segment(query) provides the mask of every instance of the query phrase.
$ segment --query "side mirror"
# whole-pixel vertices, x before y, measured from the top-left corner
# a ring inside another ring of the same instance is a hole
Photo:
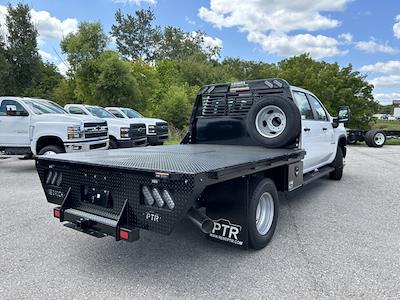
[[[350,108],[347,106],[340,106],[338,110],[338,122],[341,123],[345,123],[349,122],[351,114]]]
[[[7,105],[6,108],[6,115],[9,116],[21,116],[26,117],[24,116],[29,116],[29,114],[28,112],[24,110],[18,111],[16,106],[14,105]]]
[[[6,115],[9,116],[16,116],[17,114],[17,107],[14,105],[6,105]]]

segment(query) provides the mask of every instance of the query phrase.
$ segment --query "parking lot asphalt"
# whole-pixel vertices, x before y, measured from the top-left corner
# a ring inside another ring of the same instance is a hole
[[[281,195],[280,204],[280,217],[275,235],[269,246],[260,251],[245,251],[225,246],[206,239],[190,222],[184,221],[179,229],[170,236],[164,236],[142,230],[140,240],[132,244],[115,241],[111,238],[99,239],[65,228],[51,216],[52,208],[46,201],[32,160],[0,159],[0,299],[98,299],[171,298],[204,299],[208,298],[279,299],[352,298],[365,299],[398,299],[400,295],[400,195],[400,146],[389,146],[379,149],[362,146],[349,147],[344,176],[340,182],[322,179],[288,197]]]

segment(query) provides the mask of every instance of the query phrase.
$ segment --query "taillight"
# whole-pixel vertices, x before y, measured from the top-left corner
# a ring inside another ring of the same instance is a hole
[[[54,217],[59,219],[61,216],[61,211],[59,207],[55,208],[53,210],[53,215]]]
[[[152,206],[156,205],[157,207],[162,208],[166,206],[168,209],[172,210],[175,208],[175,204],[172,197],[170,192],[164,188],[161,192],[159,189],[155,188],[150,188],[146,186],[142,186],[142,193],[144,201],[143,201],[145,205]]]

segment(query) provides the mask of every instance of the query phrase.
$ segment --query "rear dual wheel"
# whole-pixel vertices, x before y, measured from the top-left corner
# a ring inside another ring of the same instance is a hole
[[[375,148],[383,147],[386,142],[386,136],[384,132],[385,131],[377,130],[369,130],[365,135],[365,140],[366,144],[370,147],[377,147]]]
[[[278,193],[274,183],[271,179],[264,179],[259,182],[254,191],[249,204],[248,218],[249,230],[249,244],[252,249],[262,249],[268,244],[274,234],[277,224],[279,209],[278,204],[279,202]]]

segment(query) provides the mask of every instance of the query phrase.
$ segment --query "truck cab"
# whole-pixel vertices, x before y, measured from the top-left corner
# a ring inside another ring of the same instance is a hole
[[[118,119],[111,113],[99,106],[80,104],[69,104],[64,107],[70,114],[84,116],[92,116],[100,118],[106,121],[109,127],[110,149],[125,148],[140,146],[147,146],[146,126],[142,121]]]
[[[107,123],[103,120],[89,116],[83,117],[73,116],[69,114],[61,107],[52,101],[40,99],[16,97],[0,97],[0,150],[9,155],[23,155],[27,156],[34,155],[53,154],[67,152],[72,152],[107,149],[109,141]]]
[[[301,124],[302,126],[300,142],[300,147],[306,151],[306,155],[304,159],[304,173],[308,173],[333,162],[335,157],[338,146],[345,152],[346,138],[346,130],[343,124],[339,124],[335,123],[335,119],[328,112],[316,95],[309,91],[292,85],[290,88],[294,102],[298,106],[301,116]]]
[[[146,132],[149,144],[152,145],[163,145],[168,138],[168,123],[164,120],[153,118],[146,118],[136,111],[130,108],[118,107],[106,107],[105,109],[110,112],[116,117],[122,119],[134,119],[138,121],[142,122],[146,124]]]

